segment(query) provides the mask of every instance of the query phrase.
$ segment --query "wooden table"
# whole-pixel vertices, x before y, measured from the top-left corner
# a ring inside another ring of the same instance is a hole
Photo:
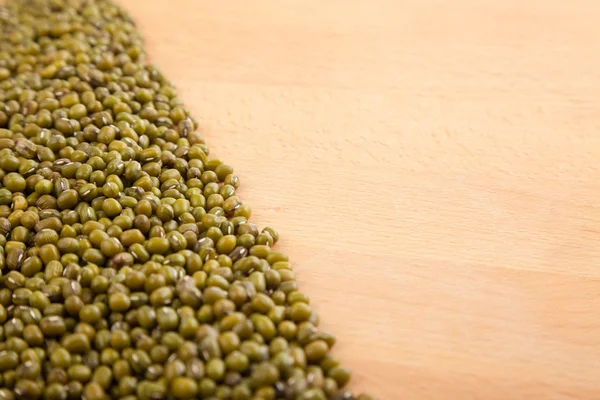
[[[235,165],[243,181],[242,197],[254,207],[255,221],[277,227],[283,236],[279,248],[291,255],[303,290],[310,295],[326,329],[338,335],[336,353],[354,370],[353,389],[373,391],[381,399],[600,399],[600,81],[599,2],[590,0],[373,0],[229,0],[121,0],[140,22],[152,58],[178,86],[185,101],[199,118],[214,153]]]

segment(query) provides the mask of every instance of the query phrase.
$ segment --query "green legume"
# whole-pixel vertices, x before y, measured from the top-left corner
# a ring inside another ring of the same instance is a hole
[[[194,399],[198,392],[198,385],[195,380],[187,377],[176,377],[171,383],[171,392],[175,398],[180,399]]]
[[[172,84],[147,60],[141,36],[128,15],[109,0],[77,2],[38,0],[31,2],[9,2],[0,13],[0,203],[0,399],[163,399],[226,398],[235,400],[291,398],[300,399],[373,399],[369,394],[354,396],[344,389],[350,374],[330,352],[336,338],[317,329],[318,318],[305,294],[299,292],[288,256],[272,248],[279,240],[279,233],[269,226],[261,230],[250,220],[251,208],[236,194],[241,182],[230,164],[212,156],[196,121],[190,115]]]

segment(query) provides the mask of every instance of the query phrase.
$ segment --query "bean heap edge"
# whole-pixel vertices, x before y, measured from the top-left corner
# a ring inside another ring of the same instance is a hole
[[[12,0],[0,9],[0,399],[95,400],[230,399],[371,400],[371,394],[355,395],[345,388],[351,374],[330,351],[336,342],[334,336],[318,328],[319,320],[304,292],[299,291],[287,255],[272,249],[280,235],[270,226],[261,230],[250,221],[251,209],[236,194],[240,182],[232,167],[211,155],[197,124],[171,84],[147,59],[141,36],[128,12],[108,0]]]

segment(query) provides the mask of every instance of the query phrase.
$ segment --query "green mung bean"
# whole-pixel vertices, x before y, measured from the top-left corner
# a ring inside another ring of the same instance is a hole
[[[0,399],[184,399],[207,398],[254,399],[374,399],[370,394],[355,396],[345,388],[351,374],[331,352],[336,338],[318,328],[318,320],[307,295],[299,291],[287,255],[273,249],[280,234],[269,226],[261,230],[250,220],[251,208],[236,195],[241,182],[231,165],[212,156],[194,120],[172,84],[148,61],[141,36],[129,15],[110,0],[11,0],[0,8],[0,368]]]

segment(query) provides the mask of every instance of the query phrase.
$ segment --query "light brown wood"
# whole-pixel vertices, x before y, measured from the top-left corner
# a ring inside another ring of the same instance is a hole
[[[292,256],[300,283],[321,315],[323,326],[338,336],[337,354],[354,370],[353,389],[370,391],[384,399],[600,399],[600,81],[599,2],[591,0],[409,0],[252,0],[122,0],[143,29],[152,59],[178,86],[184,99],[199,119],[214,153],[235,165],[243,181],[242,197],[253,206],[256,222],[277,227],[283,237],[278,247]]]

